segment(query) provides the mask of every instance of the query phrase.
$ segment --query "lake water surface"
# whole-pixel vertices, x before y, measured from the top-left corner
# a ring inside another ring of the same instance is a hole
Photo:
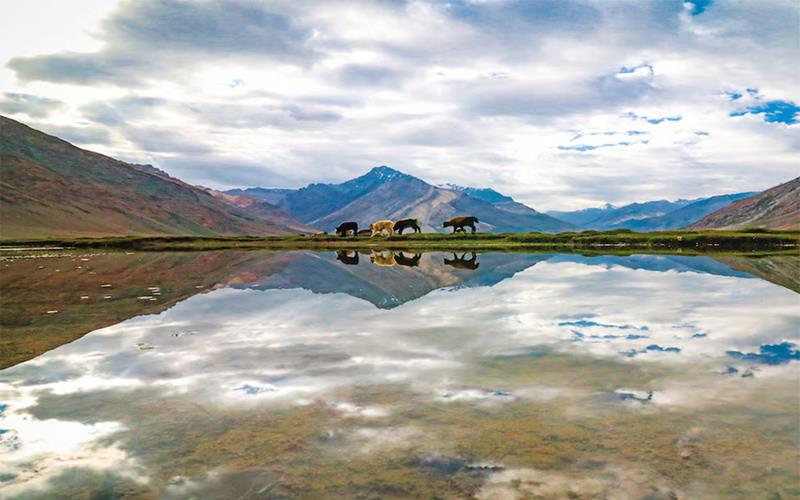
[[[0,283],[3,334],[0,379],[0,497],[5,498],[617,498],[797,498],[800,494],[800,257],[579,256],[571,254],[461,253],[223,252],[68,254],[4,257]]]

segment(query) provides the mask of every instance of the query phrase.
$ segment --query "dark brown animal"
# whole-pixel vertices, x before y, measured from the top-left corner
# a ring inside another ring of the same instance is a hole
[[[395,262],[399,265],[409,267],[417,267],[421,258],[422,254],[415,253],[412,257],[406,257],[403,252],[395,253]]]
[[[402,234],[403,230],[410,228],[416,233],[421,233],[421,229],[419,224],[419,220],[415,218],[409,218],[405,219],[402,219],[395,222],[393,228],[398,234]]]
[[[471,228],[471,232],[474,234],[476,231],[476,225],[479,221],[476,217],[472,216],[458,216],[460,217],[455,217],[443,223],[443,228],[453,227],[453,233],[454,233],[460,230],[463,231],[467,227]]]
[[[453,259],[444,258],[444,264],[456,268],[461,269],[474,270],[478,268],[479,264],[477,261],[477,255],[472,251],[470,259],[465,259],[466,253],[462,254],[460,258],[453,252]]]
[[[359,262],[359,255],[358,251],[336,250],[336,259],[344,264],[349,265],[357,265]]]
[[[347,236],[348,232],[352,232],[353,237],[358,233],[358,226],[356,222],[344,222],[338,226],[335,231],[338,236]]]

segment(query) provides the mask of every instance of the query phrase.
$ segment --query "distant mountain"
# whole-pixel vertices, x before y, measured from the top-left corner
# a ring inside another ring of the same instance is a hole
[[[287,195],[296,192],[296,189],[270,188],[266,188],[254,187],[256,188],[236,189],[232,189],[225,191],[225,194],[246,196],[250,198],[262,201],[265,201],[274,205],[278,205]]]
[[[481,188],[463,187],[451,184],[445,186],[450,189],[461,192],[473,198],[485,201],[492,204],[496,207],[506,211],[523,215],[531,215],[540,213],[526,205],[515,201],[512,197],[504,195],[490,188]]]
[[[321,230],[330,231],[343,221],[355,221],[364,227],[375,220],[411,217],[419,218],[424,231],[443,231],[442,221],[457,215],[474,215],[480,219],[479,231],[504,232],[538,231],[545,232],[556,232],[576,229],[572,225],[532,209],[492,190],[469,190],[473,188],[450,188],[433,186],[420,179],[385,166],[374,168],[364,175],[340,184],[313,184],[297,190],[255,188],[225,191],[229,194],[243,195],[268,201],[277,205],[299,221]]]
[[[490,188],[482,188],[464,187],[459,185],[447,183],[439,186],[439,187],[455,191],[463,192],[464,193],[475,198],[492,203],[513,202],[513,198],[502,194]]]
[[[178,180],[151,166],[129,164],[103,155],[78,148],[65,141],[38,131],[6,117],[0,116],[0,215],[2,226],[0,238],[13,238],[178,234],[187,235],[244,235],[294,234],[298,231],[256,216],[216,199],[208,193]]]
[[[799,177],[750,197],[739,200],[705,217],[687,228],[691,229],[729,229],[752,228],[787,229],[800,229],[800,177]]]
[[[678,209],[659,216],[627,221],[611,226],[611,229],[620,227],[642,232],[666,230],[683,228],[713,212],[729,205],[734,201],[751,196],[756,193],[749,192],[715,196],[695,201]]]
[[[619,207],[607,203],[605,206],[601,207],[583,209],[575,211],[548,211],[547,214],[580,227],[588,227],[588,224],[593,221],[616,211]]]
[[[587,229],[606,230],[625,228],[641,232],[666,230],[683,228],[724,207],[735,201],[751,196],[752,192],[728,194],[693,200],[680,199],[675,201],[661,200],[631,204],[619,207],[608,204],[599,208],[592,208],[571,212],[549,211],[548,214]]]
[[[634,203],[618,207],[610,205],[600,208],[587,209],[573,212],[565,212],[551,211],[546,213],[553,216],[588,229],[605,230],[616,228],[627,227],[630,222],[661,216],[690,204],[698,200],[688,200],[680,199],[675,201],[659,200],[640,203]]]
[[[318,232],[317,230],[296,220],[289,215],[281,208],[271,203],[253,198],[243,195],[235,195],[212,189],[198,186],[216,198],[260,218],[265,219],[289,229],[300,233],[311,234]]]

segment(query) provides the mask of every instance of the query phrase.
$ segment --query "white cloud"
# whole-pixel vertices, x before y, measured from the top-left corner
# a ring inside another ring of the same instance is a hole
[[[800,88],[790,67],[800,54],[796,42],[797,11],[790,2],[715,2],[698,15],[676,2],[633,2],[624,6],[606,2],[461,2],[353,3],[346,1],[313,3],[276,2],[263,6],[237,0],[226,0],[224,9],[214,2],[126,2],[97,9],[90,2],[73,9],[74,23],[29,23],[0,50],[0,79],[5,91],[69,103],[42,117],[20,110],[12,116],[49,130],[80,125],[108,128],[104,142],[97,131],[71,134],[74,141],[120,157],[151,162],[187,180],[216,187],[255,185],[294,187],[313,181],[341,181],[386,163],[435,183],[452,182],[493,187],[543,210],[659,198],[691,197],[762,189],[794,177],[798,125],[765,122],[762,115],[728,116],[736,107],[723,93],[757,87],[765,99],[800,100]],[[644,126],[649,135],[631,140],[579,142],[601,148],[559,149],[574,131],[623,133]],[[631,124],[627,112],[650,117],[682,116],[681,122]],[[5,20],[1,30],[23,22],[38,8],[59,7],[33,3],[14,20]],[[144,112],[129,105],[143,98],[156,103]],[[98,110],[125,123],[98,124]],[[152,137],[155,129],[171,131],[168,137]],[[59,35],[64,44],[44,43]],[[238,171],[229,164],[253,166]]]

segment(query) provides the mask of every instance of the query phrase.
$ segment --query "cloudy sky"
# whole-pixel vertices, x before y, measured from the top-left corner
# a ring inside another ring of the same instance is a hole
[[[217,187],[298,187],[311,182],[341,182],[383,163],[432,182],[493,187],[539,209],[568,209],[662,198],[694,197],[764,189],[798,175],[800,82],[795,73],[800,54],[800,6],[796,0],[631,1],[601,0],[322,1],[174,0],[28,0],[6,10],[0,21],[0,113],[85,147],[131,161],[151,163],[188,182]]]

